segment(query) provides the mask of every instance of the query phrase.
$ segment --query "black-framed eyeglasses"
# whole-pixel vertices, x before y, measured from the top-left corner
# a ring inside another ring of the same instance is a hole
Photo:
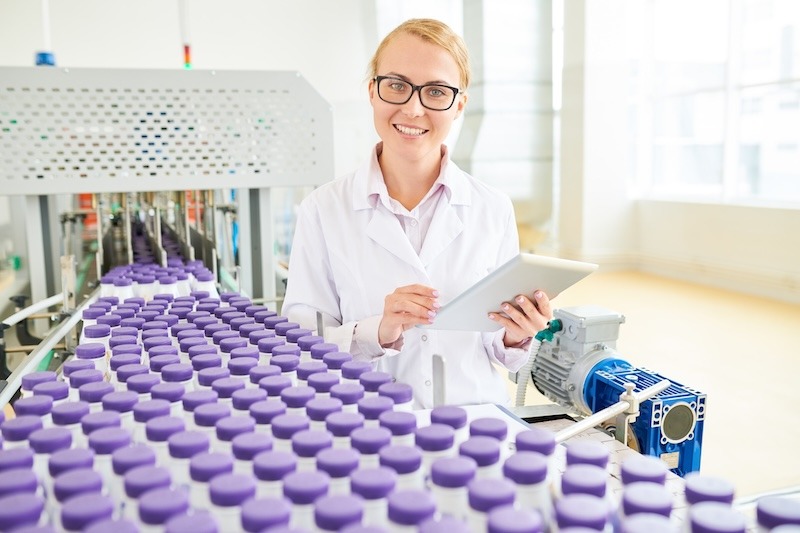
[[[420,103],[427,109],[438,111],[443,111],[451,108],[459,91],[459,88],[438,84],[414,85],[400,78],[389,76],[375,76],[374,80],[377,84],[377,92],[381,100],[391,104],[402,105],[408,102],[412,97],[414,92],[418,92]]]

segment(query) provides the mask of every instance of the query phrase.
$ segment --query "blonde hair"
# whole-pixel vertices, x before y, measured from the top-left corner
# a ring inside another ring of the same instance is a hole
[[[415,36],[426,42],[439,46],[445,50],[452,56],[456,63],[460,73],[459,89],[466,90],[471,80],[471,69],[468,51],[464,40],[448,26],[442,22],[434,19],[409,19],[401,24],[385,36],[377,48],[369,64],[368,78],[373,78],[378,75],[377,68],[381,55],[389,43],[399,35],[406,34]]]

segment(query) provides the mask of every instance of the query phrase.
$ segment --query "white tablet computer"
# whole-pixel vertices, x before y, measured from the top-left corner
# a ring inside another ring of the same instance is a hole
[[[551,300],[564,290],[596,270],[598,265],[590,263],[525,253],[521,253],[486,276],[440,309],[432,324],[418,326],[431,329],[475,331],[489,332],[498,330],[501,326],[488,318],[488,313],[500,311],[501,302],[512,301],[519,294],[523,294],[532,299],[534,290],[538,289],[543,290]]]

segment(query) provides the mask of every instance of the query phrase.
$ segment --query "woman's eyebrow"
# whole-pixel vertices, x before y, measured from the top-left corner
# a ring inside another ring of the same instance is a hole
[[[405,81],[412,83],[410,79],[406,76],[396,72],[390,72],[386,74],[387,76],[396,77]],[[450,86],[450,83],[444,80],[430,80],[420,85],[425,85],[432,84]]]

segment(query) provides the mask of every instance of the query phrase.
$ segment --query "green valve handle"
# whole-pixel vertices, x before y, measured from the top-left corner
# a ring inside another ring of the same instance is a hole
[[[548,327],[538,332],[536,336],[535,335],[536,340],[552,342],[555,333],[559,332],[563,329],[562,322],[558,319],[553,319],[548,323]]]

